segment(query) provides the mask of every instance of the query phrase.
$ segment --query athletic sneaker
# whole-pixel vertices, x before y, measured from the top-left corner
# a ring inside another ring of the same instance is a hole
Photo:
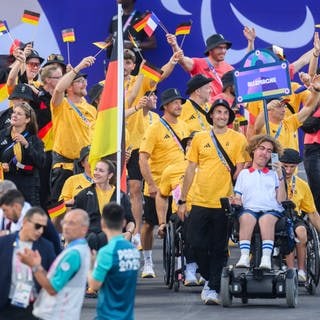
[[[249,268],[250,264],[250,259],[249,255],[241,255],[239,260],[236,264],[236,267],[242,267]]]
[[[187,286],[196,286],[198,285],[198,281],[196,276],[195,273],[192,272],[188,270],[185,271],[185,276],[184,285]]]
[[[301,282],[306,282],[307,280],[307,276],[305,271],[301,269],[299,269],[298,272],[298,281]]]
[[[142,250],[142,248],[140,234],[138,233],[132,236],[132,240],[131,240],[134,246],[140,251]]]
[[[198,284],[199,286],[204,285],[206,280],[201,276],[200,277],[198,281]]]
[[[153,269],[153,265],[148,263],[144,265],[141,275],[141,278],[154,278],[156,277],[155,273]]]
[[[205,281],[205,283],[201,292],[201,299],[204,303],[207,297],[207,295],[210,290],[209,286],[208,285],[208,281]]]
[[[265,269],[270,270],[271,268],[271,258],[272,257],[268,256],[263,255],[261,259],[261,262],[259,268],[261,269]]]
[[[204,302],[207,305],[217,305],[221,303],[218,293],[214,290],[208,290],[205,297]]]

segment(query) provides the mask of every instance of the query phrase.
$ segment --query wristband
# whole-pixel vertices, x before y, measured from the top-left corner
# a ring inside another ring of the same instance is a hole
[[[32,267],[31,268],[32,272],[35,273],[42,270],[42,266],[40,265],[36,265]]]
[[[183,200],[179,199],[177,203],[178,205],[182,205],[186,203],[186,200]]]

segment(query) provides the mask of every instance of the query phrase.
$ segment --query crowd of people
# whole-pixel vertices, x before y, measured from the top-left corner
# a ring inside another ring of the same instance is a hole
[[[179,46],[173,34],[165,34],[171,56],[162,68],[161,81],[169,77],[179,64],[190,76],[186,86],[186,97],[176,88],[167,88],[157,96],[157,82],[140,72],[143,66],[137,47],[127,38],[133,34],[141,50],[155,48],[156,40],[134,30],[133,24],[142,15],[135,8],[135,0],[122,0],[124,25],[124,77],[127,181],[128,193],[121,192],[121,203],[116,205],[116,165],[111,157],[103,157],[91,168],[88,160],[103,84],[97,83],[87,94],[87,70],[96,62],[93,56],[84,57],[76,66],[67,65],[60,54],[52,54],[44,60],[30,43],[12,42],[10,66],[0,70],[0,78],[8,91],[9,107],[0,114],[0,161],[3,178],[0,182],[0,231],[1,281],[0,319],[56,319],[61,315],[69,319],[79,319],[85,293],[98,294],[97,319],[132,319],[138,270],[143,278],[156,278],[152,254],[155,226],[161,238],[165,235],[168,218],[183,221],[186,256],[185,285],[203,285],[201,300],[206,304],[219,304],[221,271],[228,261],[228,235],[227,219],[219,198],[229,197],[231,202],[242,206],[239,218],[241,256],[235,267],[249,267],[251,234],[258,221],[262,238],[262,256],[260,268],[271,270],[275,223],[283,214],[282,200],[290,199],[295,203],[298,216],[303,210],[316,229],[320,231],[319,153],[320,147],[319,105],[320,99],[320,77],[317,73],[320,42],[317,32],[314,37],[314,47],[289,66],[291,80],[303,67],[309,64],[308,73],[300,72],[300,84],[292,82],[292,94],[267,100],[268,125],[261,100],[239,105],[235,100],[234,67],[224,59],[233,42],[216,33],[206,40],[204,57],[187,57]],[[300,221],[294,226],[298,242],[296,248],[299,281],[306,281],[305,261],[307,236],[304,224]],[[255,30],[245,26],[244,35],[248,42],[248,51],[254,50]],[[297,166],[303,160],[310,185],[297,176]],[[299,154],[298,129],[304,127],[304,155]],[[109,40],[116,36],[116,17],[111,22]],[[295,267],[294,252],[287,256],[287,266]],[[281,159],[268,167],[272,153],[277,153]],[[306,90],[295,92],[299,85],[305,86]],[[140,255],[142,251],[142,266],[140,271]],[[266,127],[271,128],[268,136]]]

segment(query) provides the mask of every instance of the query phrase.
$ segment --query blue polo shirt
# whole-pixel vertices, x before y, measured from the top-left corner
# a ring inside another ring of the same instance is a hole
[[[140,265],[140,255],[137,249],[127,240],[121,235],[119,235],[112,238],[109,243],[100,249],[98,253],[96,263],[91,277],[96,281],[103,282],[102,286],[99,291],[97,306],[97,319],[101,320],[102,319],[127,319],[129,320],[134,318],[134,305],[137,277],[138,272]]]

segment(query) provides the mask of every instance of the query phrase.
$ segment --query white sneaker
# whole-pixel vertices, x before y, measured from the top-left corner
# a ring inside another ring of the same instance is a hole
[[[218,293],[214,290],[208,290],[205,298],[204,303],[207,305],[217,305],[221,303]]]
[[[201,276],[200,277],[198,281],[198,285],[201,286],[199,285],[204,285],[206,280]]]
[[[140,234],[138,233],[132,236],[132,240],[131,240],[133,244],[138,250],[142,250],[142,248]]]
[[[249,255],[241,255],[239,260],[236,264],[236,267],[242,267],[249,268],[250,266],[250,259]]]
[[[301,282],[306,282],[307,280],[307,276],[305,271],[301,269],[299,269],[298,272],[298,281]]]
[[[207,297],[207,295],[210,290],[210,289],[208,285],[208,281],[205,281],[204,287],[203,288],[201,292],[201,299],[204,303]]]
[[[141,275],[141,278],[154,278],[156,277],[155,273],[153,269],[153,265],[148,263],[144,265]]]
[[[261,269],[265,269],[270,270],[271,268],[271,257],[269,256],[262,256],[261,261],[259,268]]]
[[[185,277],[184,284],[186,286],[196,286],[198,285],[198,281],[196,275],[192,271],[186,270],[185,271],[185,275],[184,273]]]

